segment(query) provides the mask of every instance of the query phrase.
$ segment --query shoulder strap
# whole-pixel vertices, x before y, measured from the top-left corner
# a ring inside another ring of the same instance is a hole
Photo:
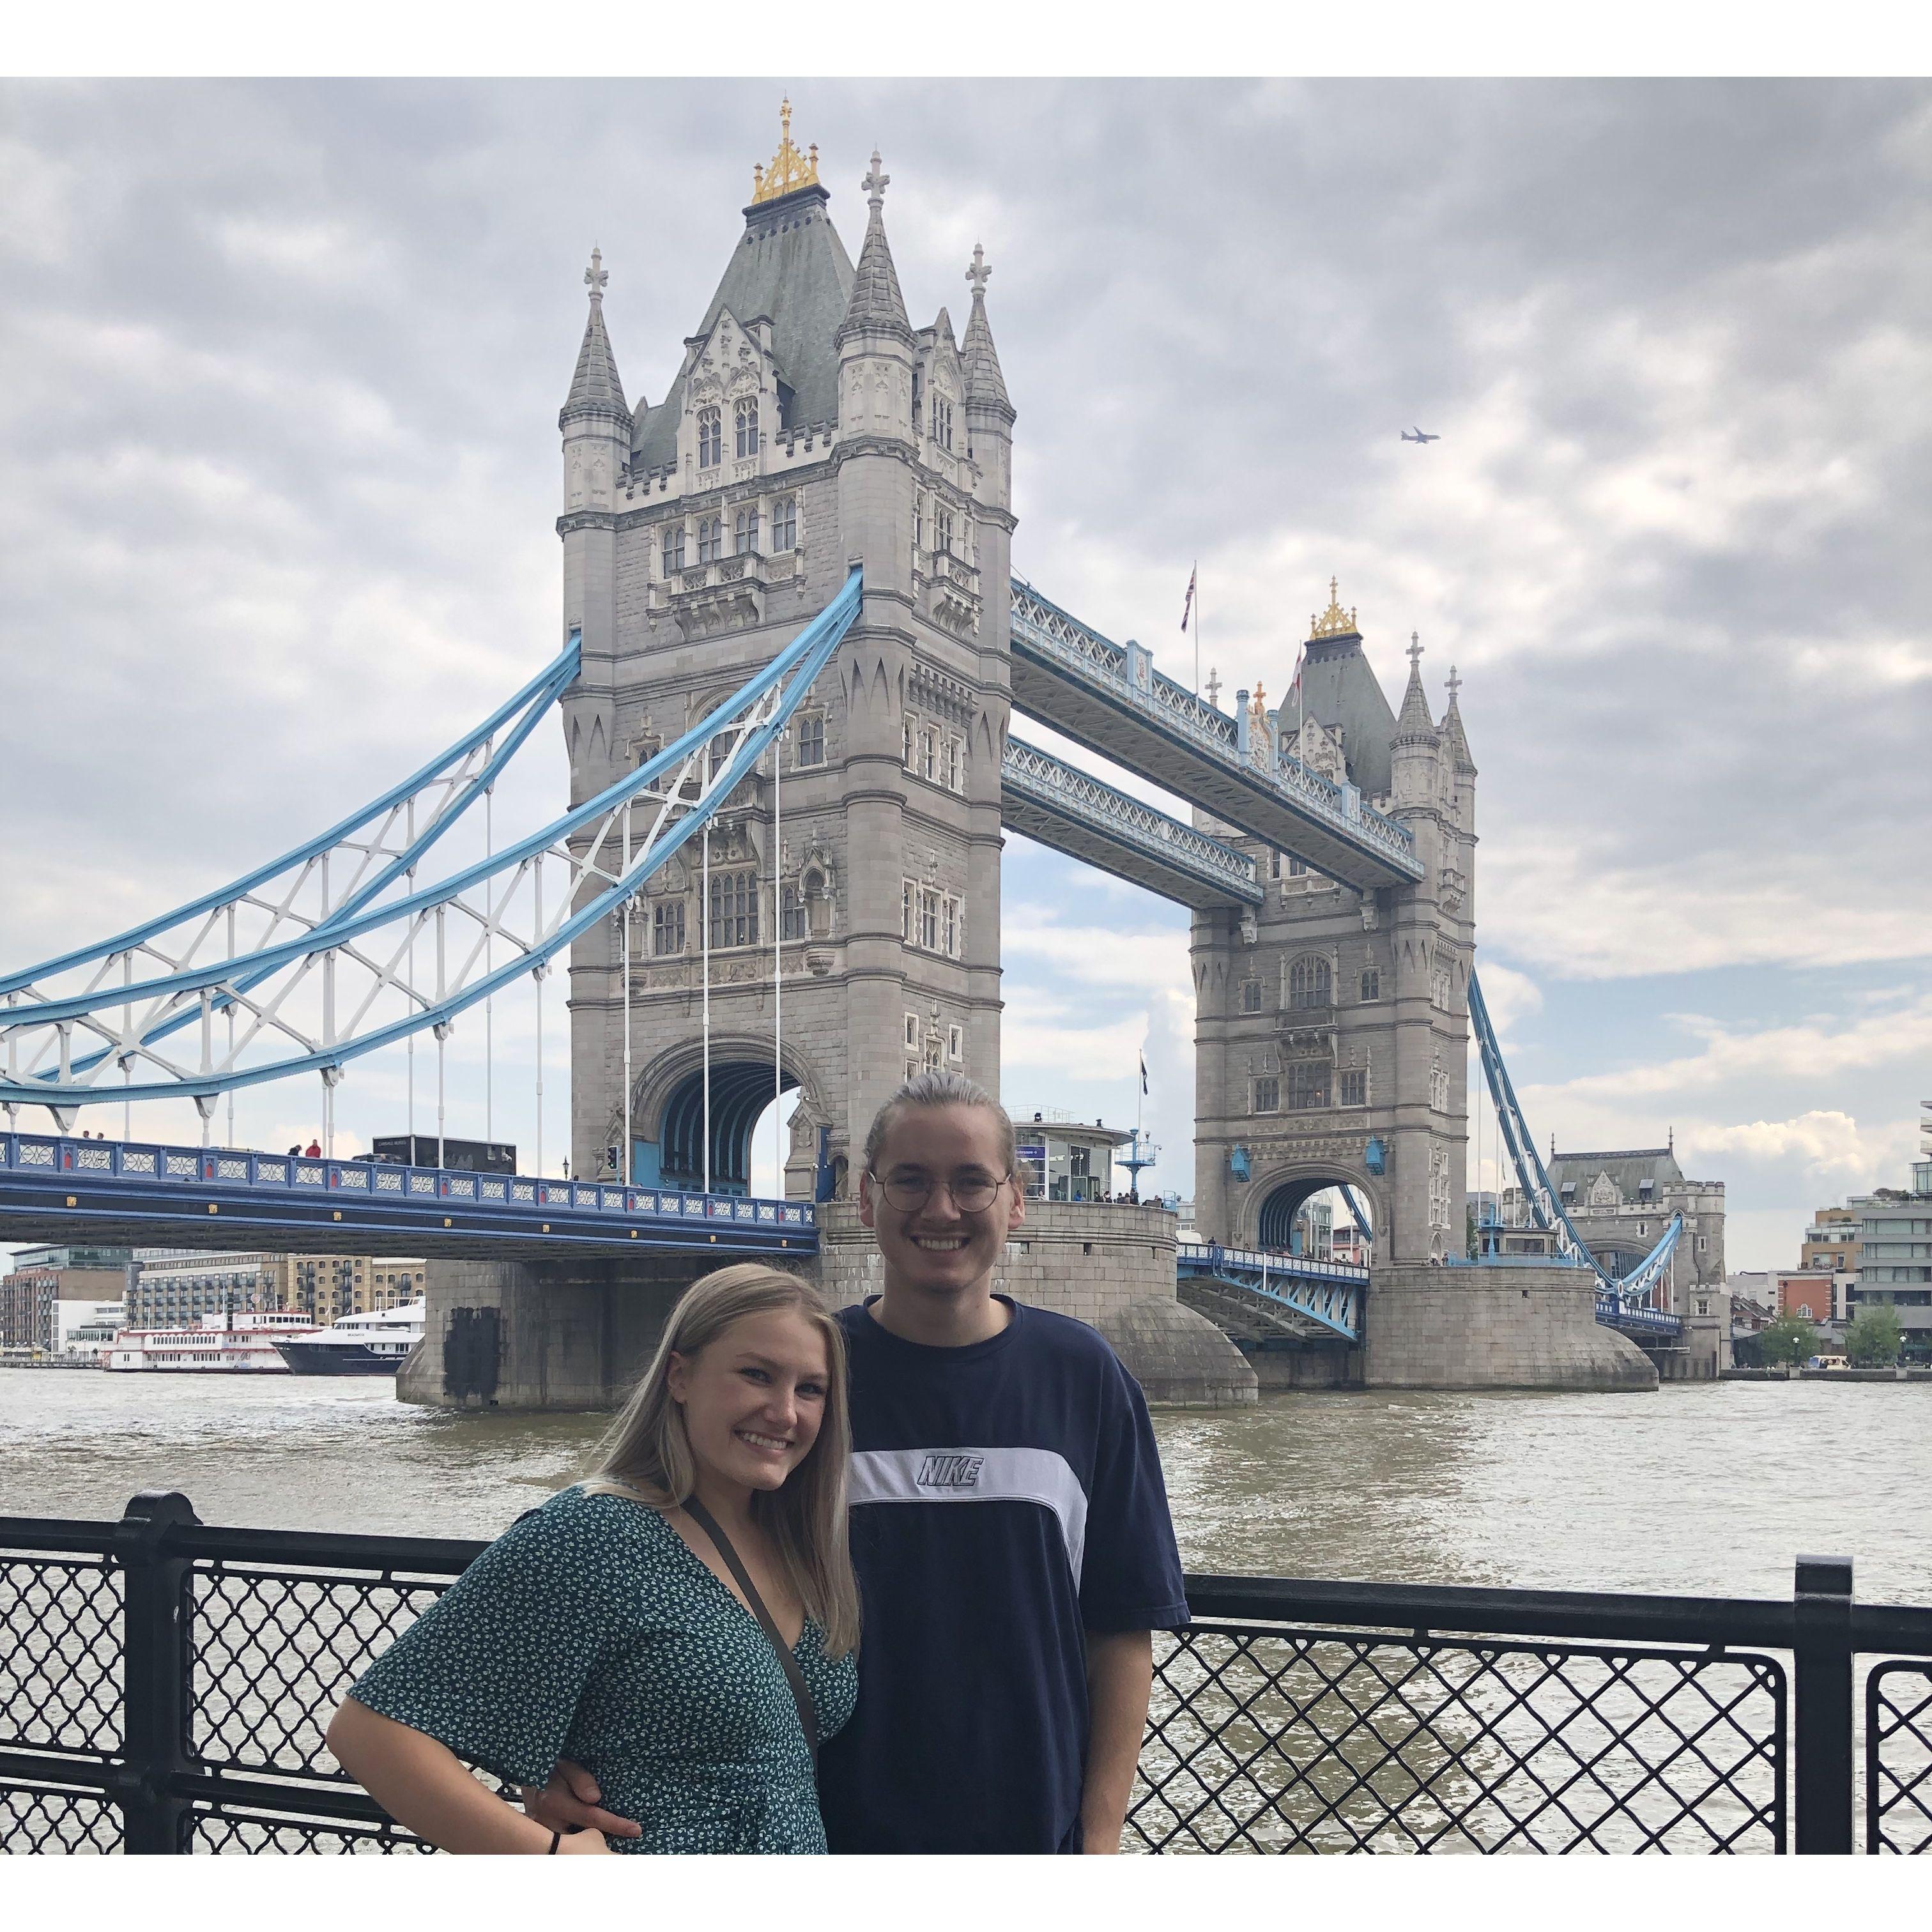
[[[694,1495],[686,1498],[681,1506],[713,1543],[743,1592],[746,1600],[771,1644],[795,1700],[804,1734],[815,1768],[819,1738],[814,1706],[793,1651],[785,1643],[766,1604],[723,1529]]]

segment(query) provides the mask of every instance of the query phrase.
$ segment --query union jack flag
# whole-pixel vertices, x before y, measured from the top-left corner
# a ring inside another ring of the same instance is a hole
[[[1191,566],[1190,581],[1187,587],[1180,628],[1184,633],[1188,627],[1192,604],[1196,596],[1196,568]]]

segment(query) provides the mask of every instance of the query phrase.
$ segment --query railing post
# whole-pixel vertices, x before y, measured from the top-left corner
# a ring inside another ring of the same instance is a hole
[[[186,1769],[185,1702],[189,1670],[182,1588],[188,1560],[166,1552],[166,1540],[172,1529],[200,1521],[187,1497],[176,1492],[146,1491],[132,1498],[116,1530],[115,1552],[123,1573],[124,1762],[112,1792],[123,1815],[125,1851],[129,1854],[178,1855],[186,1803],[174,1790],[174,1779]]]
[[[1852,1654],[1850,1627],[1853,1567],[1849,1559],[1800,1556],[1796,1560],[1794,1595],[1796,1850],[1799,1855],[1846,1855],[1852,1852],[1853,1774]]]

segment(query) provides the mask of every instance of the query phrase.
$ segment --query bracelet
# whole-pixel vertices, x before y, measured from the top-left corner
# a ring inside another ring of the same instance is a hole
[[[550,1836],[550,1841],[548,1849],[548,1855],[554,1855],[557,1853],[560,1841],[561,1832],[554,1829]]]

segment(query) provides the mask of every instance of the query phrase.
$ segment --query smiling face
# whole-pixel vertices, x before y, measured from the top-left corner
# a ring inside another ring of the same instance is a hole
[[[861,1219],[874,1232],[891,1290],[956,1298],[986,1295],[1010,1228],[1024,1220],[1024,1204],[1006,1157],[998,1116],[988,1107],[950,1104],[938,1107],[904,1106],[898,1109],[860,1188]],[[908,1209],[896,1205],[887,1190],[912,1188],[934,1183],[922,1204]],[[962,1209],[954,1192],[983,1189],[996,1183],[990,1203],[976,1209]]]
[[[776,1490],[811,1452],[824,1417],[830,1374],[828,1347],[823,1330],[796,1307],[772,1310],[742,1317],[693,1356],[674,1352],[668,1360],[669,1395],[682,1408],[687,1437],[700,1467],[720,1483],[746,1490]]]

